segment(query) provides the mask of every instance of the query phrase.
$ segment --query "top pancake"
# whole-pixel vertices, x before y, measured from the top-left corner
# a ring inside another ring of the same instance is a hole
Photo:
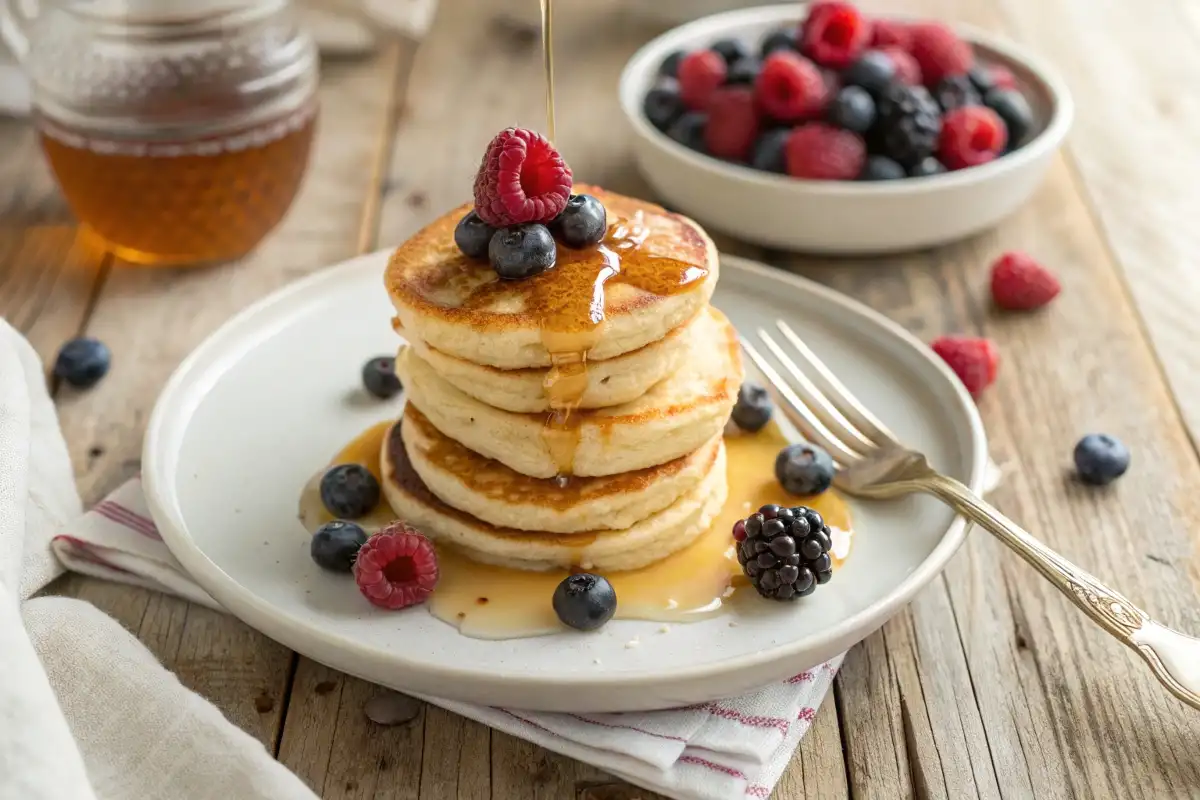
[[[586,352],[589,360],[607,360],[659,340],[676,327],[693,317],[709,301],[718,277],[717,249],[697,223],[653,204],[580,184],[574,191],[594,195],[606,208],[610,232],[601,245],[577,251],[559,244],[557,266],[541,275],[518,281],[501,280],[487,262],[468,259],[453,242],[454,226],[472,207],[464,204],[424,228],[394,251],[384,280],[404,335],[422,340],[437,350],[476,363],[504,369],[546,367],[552,363],[547,341],[555,352]],[[603,285],[603,314],[599,313],[596,285]],[[605,281],[598,279],[606,269],[615,273]]]

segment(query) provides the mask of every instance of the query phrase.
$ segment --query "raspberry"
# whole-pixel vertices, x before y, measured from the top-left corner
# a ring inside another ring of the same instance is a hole
[[[961,39],[946,25],[939,23],[926,23],[911,26],[912,42],[909,51],[919,64],[924,82],[928,86],[934,86],[947,77],[966,74],[973,64],[974,56],[970,45]]]
[[[368,539],[359,551],[352,571],[361,593],[373,604],[382,608],[395,610],[424,602],[433,591],[439,576],[438,561],[432,543],[415,529],[401,522],[395,522]]]
[[[944,114],[938,146],[938,157],[951,170],[983,164],[996,158],[1004,149],[1007,139],[1007,132],[1003,120],[991,109],[980,106],[966,106]]]
[[[866,147],[862,138],[853,132],[840,129],[824,123],[809,123],[796,129],[788,139],[786,146],[786,163],[788,174],[798,178],[834,180],[853,180],[861,173],[866,159]]]
[[[912,37],[909,24],[897,21],[882,19],[876,19],[872,21],[872,34],[870,47],[877,49],[888,47],[896,47],[906,51],[911,45]]]
[[[991,267],[991,290],[994,301],[998,307],[1009,310],[1032,310],[1046,305],[1060,293],[1061,286],[1056,276],[1026,253],[1014,251],[1004,253]]]
[[[820,65],[838,68],[847,67],[856,60],[866,48],[871,38],[871,23],[853,5],[843,2],[817,2],[812,5],[808,15],[802,25],[799,36],[801,51]]]
[[[977,397],[980,393],[994,382],[997,374],[999,355],[995,345],[991,340],[983,338],[952,336],[945,336],[935,339],[930,346],[952,369],[973,397]]]
[[[743,161],[748,157],[759,131],[759,124],[754,95],[750,88],[738,87],[721,88],[713,93],[709,106],[709,115],[704,134],[705,146],[710,154],[719,158]]]
[[[823,108],[828,98],[829,90],[821,71],[810,61],[791,51],[778,51],[767,57],[755,84],[755,95],[760,108],[769,116],[780,121],[797,121],[816,116]]]
[[[533,131],[517,128],[507,128],[496,135],[486,150],[474,183],[475,211],[484,222],[495,227],[501,227],[532,222],[549,223],[565,208],[572,184],[572,173],[554,147],[541,135]]]
[[[706,110],[712,93],[725,82],[728,68],[726,61],[720,54],[712,50],[701,50],[687,54],[679,65],[680,95],[685,105],[691,109],[701,111]]]
[[[987,72],[994,87],[1001,89],[1008,89],[1013,90],[1017,89],[1017,81],[1015,75],[1009,68],[1002,65],[991,65],[987,67]]]
[[[922,75],[920,66],[913,56],[907,51],[894,46],[882,48],[882,52],[888,55],[894,63],[896,80],[905,85],[913,86],[922,85]]]

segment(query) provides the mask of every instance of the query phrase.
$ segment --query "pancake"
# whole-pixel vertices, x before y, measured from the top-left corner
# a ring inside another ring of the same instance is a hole
[[[624,529],[673,503],[707,475],[716,457],[720,442],[717,436],[692,453],[657,466],[613,476],[570,479],[562,486],[557,480],[532,478],[517,473],[499,462],[485,458],[443,435],[410,403],[402,419],[402,433],[410,463],[429,490],[442,502],[496,526],[567,534],[605,528]]]
[[[720,441],[708,472],[699,482],[670,505],[625,529],[568,534],[526,531],[493,526],[442,502],[428,489],[409,460],[403,437],[403,425],[395,424],[385,439],[382,459],[383,495],[397,515],[439,542],[453,545],[473,560],[525,570],[568,569],[574,567],[605,572],[636,569],[662,559],[683,548],[705,532],[724,506],[727,491],[724,443]]]
[[[718,310],[708,308],[697,323],[683,367],[634,401],[613,407],[575,411],[571,417],[575,437],[569,475],[602,477],[665,463],[695,450],[721,432],[732,409],[743,376],[736,331]],[[397,359],[397,370],[405,384],[408,400],[441,432],[482,455],[495,460],[526,476],[552,479],[561,471],[544,435],[546,414],[518,414],[495,408],[455,388],[409,347]]]
[[[454,227],[471,206],[462,205],[421,230],[392,253],[384,282],[397,313],[398,327],[409,340],[420,339],[438,352],[502,370],[551,366],[551,353],[587,353],[589,360],[605,360],[645,347],[693,317],[708,303],[718,278],[719,266],[715,247],[700,225],[649,203],[578,184],[575,191],[595,195],[606,207],[610,228],[603,245],[576,250],[559,245],[557,266],[541,275],[518,281],[501,280],[488,263],[469,259],[458,250],[453,240]]]
[[[588,360],[586,373],[587,385],[579,401],[580,408],[600,408],[632,401],[681,367],[689,348],[689,340],[695,320],[679,325],[661,339],[631,352],[603,361]],[[546,412],[550,409],[545,387],[550,370],[542,368],[502,369],[478,364],[436,350],[415,337],[409,344],[440,376],[460,390],[494,407],[518,413]]]

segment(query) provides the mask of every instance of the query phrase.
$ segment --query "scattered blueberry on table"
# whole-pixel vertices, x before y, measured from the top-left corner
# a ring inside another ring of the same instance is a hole
[[[759,594],[766,598],[784,601],[794,600],[812,594],[818,585],[830,582],[833,572],[833,563],[829,552],[832,547],[832,532],[817,511],[803,506],[787,508],[767,504],[745,519],[734,524],[733,533],[737,548],[737,557],[744,573]]]
[[[362,379],[364,387],[368,393],[379,399],[389,399],[399,394],[403,388],[402,384],[395,371],[395,359],[390,356],[381,356],[367,360],[362,369]]]
[[[567,577],[557,586],[552,599],[553,608],[560,620],[569,627],[583,631],[595,630],[606,624],[614,616],[617,606],[617,599],[615,591],[609,581],[604,577],[589,573],[579,573]]]
[[[351,520],[363,517],[376,507],[380,500],[381,489],[378,481],[367,468],[359,464],[344,464],[331,467],[323,476],[320,483],[320,497],[327,510],[336,517]]]
[[[1123,475],[1130,465],[1131,455],[1126,445],[1115,437],[1105,434],[1090,434],[1085,436],[1076,444],[1073,455],[1078,476],[1084,482],[1096,485],[1106,485]]]
[[[783,448],[777,456],[774,468],[776,477],[784,490],[791,494],[800,496],[820,494],[830,487],[836,472],[834,463],[830,455],[820,447],[807,443],[796,443]]]
[[[92,337],[79,337],[66,342],[59,351],[53,367],[53,375],[75,388],[86,389],[96,385],[107,373],[111,367],[112,355],[107,345]]]
[[[310,546],[310,554],[316,564],[326,570],[350,573],[360,548],[366,543],[368,536],[364,529],[355,523],[343,520],[335,520],[322,525],[313,535]]]

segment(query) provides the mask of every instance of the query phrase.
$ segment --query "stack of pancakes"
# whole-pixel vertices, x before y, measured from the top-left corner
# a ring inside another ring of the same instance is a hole
[[[600,570],[632,570],[668,556],[703,534],[724,504],[727,490],[722,432],[743,377],[736,334],[729,322],[708,303],[719,275],[716,249],[699,225],[656,206],[589,187],[578,187],[605,204],[611,232],[627,222],[640,232],[635,239],[585,251],[567,251],[560,243],[556,268],[523,281],[502,281],[487,264],[465,258],[453,243],[454,226],[470,206],[459,208],[423,229],[392,255],[385,281],[397,314],[394,324],[407,341],[396,362],[409,399],[403,416],[386,437],[382,456],[384,494],[397,514],[435,539],[453,544],[474,560],[531,570],[577,567]],[[634,278],[661,267],[664,271],[691,265],[688,282],[669,292],[655,293]],[[573,342],[585,360],[566,374],[562,342]],[[561,388],[570,383],[570,407],[564,410]],[[583,285],[588,293],[580,309],[576,295]]]

